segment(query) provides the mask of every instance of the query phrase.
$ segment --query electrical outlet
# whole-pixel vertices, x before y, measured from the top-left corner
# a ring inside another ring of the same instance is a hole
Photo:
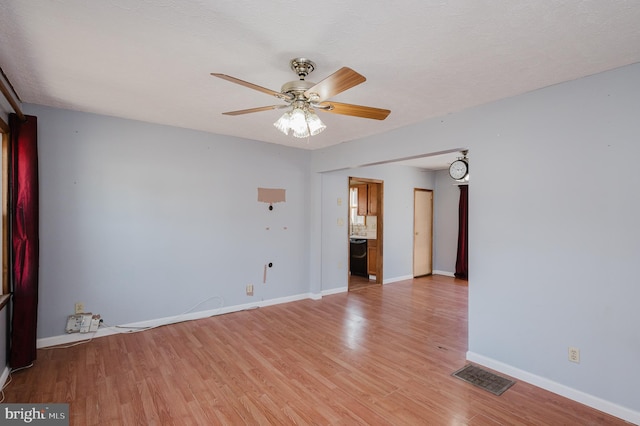
[[[252,284],[248,284],[246,287],[246,295],[251,296],[253,296],[254,292],[254,289]]]
[[[83,302],[76,302],[75,305],[75,314],[79,314],[84,313],[85,310]]]
[[[568,350],[568,357],[569,361],[576,363],[580,363],[580,352],[579,348],[573,347],[569,347]]]

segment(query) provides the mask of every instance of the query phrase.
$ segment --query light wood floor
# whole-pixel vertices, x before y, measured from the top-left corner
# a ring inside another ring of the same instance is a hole
[[[139,333],[115,335],[96,339],[88,344],[66,349],[40,350],[34,368],[14,373],[13,380],[5,390],[7,402],[69,402],[72,425],[114,425],[319,424],[342,425],[621,425],[625,422],[520,381],[499,397],[452,377],[451,373],[465,365],[467,345],[467,282],[437,275],[328,296],[319,301],[307,300],[172,325]]]
[[[349,277],[349,283],[348,285],[349,291],[353,291],[358,290],[372,286],[381,285],[377,284],[375,280],[370,280],[369,278],[350,274]]]

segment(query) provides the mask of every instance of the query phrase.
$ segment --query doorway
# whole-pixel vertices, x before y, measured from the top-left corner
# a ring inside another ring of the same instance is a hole
[[[350,291],[373,285],[381,285],[383,281],[383,229],[384,225],[383,214],[384,198],[383,181],[379,180],[349,177],[349,224],[348,228],[349,248],[348,291]]]
[[[424,189],[414,188],[414,229],[413,252],[413,276],[418,277],[432,274],[433,270],[433,258],[432,254],[433,238],[433,191]]]

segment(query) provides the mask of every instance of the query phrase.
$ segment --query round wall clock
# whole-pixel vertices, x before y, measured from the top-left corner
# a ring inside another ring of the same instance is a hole
[[[456,180],[460,180],[467,176],[469,170],[469,166],[466,160],[462,159],[458,159],[452,163],[449,168],[449,173],[452,178]]]

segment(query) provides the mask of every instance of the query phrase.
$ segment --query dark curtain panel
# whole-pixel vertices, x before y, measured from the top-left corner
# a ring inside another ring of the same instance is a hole
[[[27,115],[24,123],[14,114],[10,114],[10,202],[9,209],[11,229],[12,289],[13,295],[9,363],[12,368],[28,367],[36,358],[36,338],[38,291],[39,245],[38,224],[39,218],[38,168],[37,145],[37,117]]]
[[[460,192],[459,209],[459,227],[458,244],[456,266],[455,277],[463,279],[468,279],[468,185],[459,185]]]

